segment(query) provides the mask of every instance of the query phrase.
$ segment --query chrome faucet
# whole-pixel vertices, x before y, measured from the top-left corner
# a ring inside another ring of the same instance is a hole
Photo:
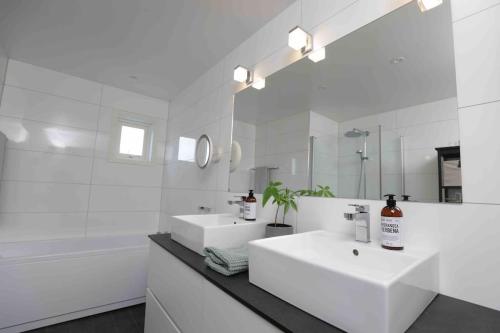
[[[228,200],[228,204],[231,205],[239,205],[239,218],[244,218],[244,205],[246,197],[244,196],[234,196],[241,199],[239,200]]]
[[[352,204],[348,206],[354,206],[356,211],[355,213],[344,213],[344,218],[350,221],[355,221],[355,240],[358,241],[367,243],[370,242],[370,222],[369,205],[362,205]]]

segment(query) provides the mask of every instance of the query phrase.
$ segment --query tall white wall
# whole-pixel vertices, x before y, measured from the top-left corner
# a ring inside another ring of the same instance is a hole
[[[0,113],[0,130],[9,138],[4,164],[4,170],[0,185],[0,241],[8,241],[61,238],[136,233],[151,233],[157,231],[159,219],[163,163],[159,162],[150,166],[115,163],[108,161],[108,148],[113,110],[118,109],[158,118],[161,130],[157,135],[159,140],[159,150],[163,160],[168,103],[162,101],[13,60],[9,61]]]
[[[281,181],[285,187],[295,190],[303,189],[307,188],[308,182],[308,161],[309,129],[309,112],[303,112],[298,114],[256,125],[256,150],[255,152],[256,166],[276,167],[277,169],[271,171],[271,179]]]
[[[328,185],[333,189],[337,189],[337,153],[338,127],[336,122],[316,112],[308,111],[255,125],[234,121],[233,139],[239,142],[242,148],[242,161],[240,167],[230,175],[230,192],[245,192],[253,188],[255,172],[251,169],[264,166],[278,169],[271,170],[271,180],[283,182],[283,185],[294,190],[307,189],[309,181],[308,166],[309,154],[309,139],[311,135],[316,137],[314,159],[315,159],[313,179],[314,185]]]
[[[457,73],[458,100],[462,142],[463,169],[465,173],[463,177],[464,200],[468,202],[500,204],[500,193],[498,189],[500,178],[498,171],[500,151],[498,140],[495,136],[500,119],[500,47],[500,23],[498,19],[500,15],[500,0],[481,0],[477,1],[455,0],[452,3],[455,50]]]
[[[256,125],[247,123],[241,121],[235,120],[233,124],[233,142],[236,141],[240,144],[242,155],[239,167],[235,171],[230,174],[229,189],[232,192],[246,192],[250,189],[253,189],[254,179],[255,173],[253,169],[255,168],[256,132]]]
[[[500,232],[500,194],[495,191],[500,180],[498,172],[498,134],[490,128],[499,121],[500,79],[500,58],[496,56],[500,47],[500,23],[497,19],[500,8],[498,0],[452,0],[458,88],[458,99],[460,118],[460,139],[462,144],[465,200],[469,202],[485,202],[487,198],[491,205],[468,203],[461,205],[410,203],[402,205],[406,218],[407,246],[434,246],[440,249],[441,293],[453,296],[500,310],[500,261],[498,239]],[[206,205],[217,211],[229,211],[226,200],[234,194],[227,192],[233,101],[233,94],[241,88],[232,82],[232,69],[239,64],[254,68],[257,76],[268,76],[299,58],[298,54],[287,47],[287,31],[298,24],[313,33],[316,46],[326,45],[408,2],[407,0],[342,0],[334,1],[308,0],[296,2],[243,43],[174,99],[170,105],[168,126],[167,159],[164,176],[165,199],[162,205],[162,230],[169,230],[169,215],[197,212],[197,206]],[[353,234],[354,227],[343,219],[342,213],[348,209],[347,204],[365,202],[360,200],[305,198],[299,201],[299,215],[294,218],[300,231],[318,228],[327,228]],[[179,134],[200,134],[205,132],[212,134],[225,153],[223,160],[209,169],[201,170],[193,166],[182,167],[175,159]],[[378,227],[377,212],[383,206],[383,201],[371,201],[374,230]],[[477,133],[478,125],[488,130]],[[468,120],[476,116],[474,123]]]

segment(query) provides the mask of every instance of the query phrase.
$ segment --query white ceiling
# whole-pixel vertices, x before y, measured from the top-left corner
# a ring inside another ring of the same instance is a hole
[[[413,2],[345,37],[327,46],[325,60],[316,64],[305,58],[267,78],[265,89],[259,91],[249,88],[237,94],[235,118],[252,123],[260,123],[310,110],[317,111],[336,121],[340,122],[369,115],[456,96],[455,69],[450,8],[448,0],[444,5],[425,13],[421,13]],[[407,59],[396,66],[390,63],[391,58],[403,56]]]
[[[170,99],[271,19],[295,0],[254,0],[250,1],[232,0],[0,0],[0,41],[11,58],[77,76],[164,99]]]

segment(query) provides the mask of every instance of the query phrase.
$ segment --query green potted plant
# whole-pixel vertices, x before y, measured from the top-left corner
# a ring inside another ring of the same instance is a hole
[[[300,190],[297,192],[299,196],[319,197],[332,198],[336,196],[332,193],[332,192],[329,186],[325,186],[317,185],[316,189],[310,190]]]
[[[298,211],[296,199],[298,193],[287,188],[282,188],[282,182],[270,182],[263,194],[263,208],[272,198],[272,203],[277,205],[275,216],[274,223],[269,223],[266,227],[266,237],[272,237],[293,234],[293,226],[285,223],[286,214],[291,209]],[[281,207],[283,207],[283,217],[281,223],[278,223],[278,215]]]

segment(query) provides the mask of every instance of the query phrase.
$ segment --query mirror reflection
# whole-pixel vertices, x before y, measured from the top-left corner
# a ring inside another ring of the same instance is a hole
[[[336,197],[382,200],[384,194],[393,193],[401,199],[430,202],[462,202],[460,149],[453,46],[449,3],[435,10],[422,13],[414,6],[408,5],[327,46],[325,59],[317,63],[305,58],[266,78],[266,87],[261,90],[249,88],[236,95],[233,128],[233,142],[238,148],[238,167],[231,166],[230,192],[246,192],[249,188],[261,193],[270,181],[282,181],[286,187],[295,190],[304,190],[327,186]]]

